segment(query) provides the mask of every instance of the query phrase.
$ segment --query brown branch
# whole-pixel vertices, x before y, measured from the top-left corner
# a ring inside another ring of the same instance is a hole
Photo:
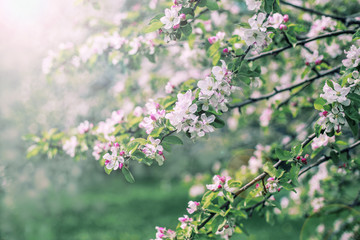
[[[257,182],[263,179],[267,176],[267,172],[263,172],[238,190],[234,194],[234,199],[242,193],[248,189]],[[212,212],[197,228],[198,230],[205,226],[216,214]],[[301,147],[303,148],[314,139],[316,135],[315,134],[311,134],[307,139],[302,142]],[[221,207],[220,205],[220,209],[225,209],[229,207],[230,203],[230,201],[226,201]],[[283,161],[279,160],[272,166],[276,168],[283,162]]]
[[[331,32],[314,37],[299,41],[298,41],[293,45],[297,46],[300,46],[310,42],[325,38],[336,36],[344,34],[353,34],[357,31],[351,29],[349,30],[343,30],[339,31]],[[275,55],[290,48],[292,48],[292,45],[288,45],[288,46],[265,52],[262,53],[252,57],[245,59],[248,61],[254,61],[258,59],[266,56]],[[238,57],[243,56],[241,55],[239,56],[235,56]]]
[[[269,99],[278,94],[286,91],[290,91],[295,88],[296,88],[305,84],[309,84],[316,80],[320,78],[337,72],[340,70],[341,66],[338,66],[334,68],[326,71],[324,71],[317,76],[310,78],[298,83],[292,85],[286,88],[281,89],[277,89],[275,88],[273,92],[266,94],[256,98],[250,98],[241,103],[237,104],[238,105],[229,106],[229,108],[240,108],[249,104],[260,101]]]

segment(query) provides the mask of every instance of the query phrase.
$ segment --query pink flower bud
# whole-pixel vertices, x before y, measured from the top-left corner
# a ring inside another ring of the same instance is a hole
[[[310,64],[310,63],[306,61],[305,64],[305,65],[309,66]]]
[[[178,0],[174,0],[173,2],[175,6],[176,5],[178,4]]]
[[[223,51],[223,53],[228,53],[229,52],[228,48],[224,48]]]
[[[157,120],[155,116],[152,114],[151,113],[150,118],[154,121],[156,121]]]
[[[180,28],[180,24],[177,24],[173,26],[174,31],[175,30]]]
[[[110,162],[110,160],[105,160],[105,165],[109,164]]]
[[[222,185],[220,183],[218,186],[218,189],[221,189],[222,187]]]
[[[318,114],[321,116],[326,117],[328,113],[328,111],[324,111]]]
[[[287,28],[287,26],[283,24],[280,24],[279,29],[282,30],[286,30]]]
[[[198,202],[194,201],[194,203],[197,207],[198,206],[201,204]]]
[[[121,156],[122,156],[126,153],[123,151],[122,151],[118,154]]]
[[[289,17],[286,13],[283,17],[283,20],[285,23],[289,21]]]
[[[256,189],[260,187],[260,184],[258,182],[255,187],[256,187]]]
[[[121,147],[120,146],[119,143],[115,142],[117,143],[114,143],[114,147],[117,148]]]
[[[315,63],[316,65],[320,65],[322,62],[322,60],[316,60]]]
[[[307,164],[307,159],[306,158],[302,158],[301,161],[303,164]]]
[[[302,157],[298,156],[296,158],[297,160],[301,160],[299,159]]]
[[[281,188],[278,188],[277,191],[280,192],[281,190]]]
[[[216,42],[218,40],[217,37],[213,36],[211,37],[209,37],[208,40],[209,43],[212,44]]]
[[[183,21],[187,20],[186,19],[186,15],[183,13],[179,15],[180,19]]]
[[[270,177],[266,180],[269,182],[270,181],[274,181],[275,179],[273,177]]]
[[[158,32],[160,34],[162,34],[163,30],[161,29],[159,29]]]
[[[163,152],[162,151],[158,151],[159,156],[160,155],[163,155]]]
[[[123,163],[119,163],[119,169],[122,169],[123,167]]]
[[[223,226],[225,227],[223,228],[228,229],[229,227],[229,225],[227,224]]]
[[[309,154],[307,154],[303,157],[308,158],[309,158]]]

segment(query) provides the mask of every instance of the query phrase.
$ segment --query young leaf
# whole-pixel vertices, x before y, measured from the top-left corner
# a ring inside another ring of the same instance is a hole
[[[132,174],[131,173],[128,168],[124,167],[122,169],[122,173],[123,173],[126,180],[130,183],[134,183],[135,181],[135,180]]]
[[[182,145],[183,143],[183,142],[179,137],[175,136],[168,136],[166,137],[165,137],[163,141],[164,143],[173,144],[177,144]]]
[[[277,175],[277,171],[276,169],[271,162],[270,163],[269,161],[265,163],[263,169],[266,173],[267,173],[272,177],[276,177]]]
[[[275,153],[279,160],[285,161],[291,159],[293,156],[289,151],[283,150],[279,148],[277,148],[276,150],[275,148]]]
[[[209,10],[218,10],[219,8],[217,2],[214,0],[207,0],[206,2],[206,6],[207,6]]]

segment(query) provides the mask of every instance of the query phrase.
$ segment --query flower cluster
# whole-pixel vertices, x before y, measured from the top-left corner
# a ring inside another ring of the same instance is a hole
[[[152,100],[151,98],[145,106],[144,114],[149,116],[144,118],[139,125],[140,128],[144,128],[145,129],[147,134],[151,134],[154,128],[158,127],[162,122],[162,120],[165,116],[165,111],[164,109],[160,109],[160,105]]]
[[[65,141],[64,146],[63,144],[63,149],[66,153],[67,154],[71,156],[72,157],[76,156],[75,155],[75,150],[78,145],[79,144],[76,136],[72,136],[69,140]]]
[[[124,162],[125,161],[123,157],[125,153],[124,151],[118,151],[120,150],[120,146],[119,143],[114,143],[112,147],[110,148],[111,154],[107,153],[103,156],[103,159],[105,159],[105,167],[108,169],[116,170],[118,169],[122,169]]]
[[[183,8],[183,4],[179,4],[179,1],[174,1],[174,5],[169,9],[165,9],[165,16],[163,16],[159,21],[165,25],[160,29],[160,33],[164,33],[165,35],[164,42],[168,42],[172,40],[176,40],[176,34],[179,30],[181,21],[186,21],[186,16],[184,13],[180,13],[181,9]],[[185,1],[184,4],[186,4]]]
[[[93,128],[93,124],[91,123],[88,122],[90,121],[85,121],[79,124],[81,125],[78,126],[78,130],[79,134],[83,134],[88,132]]]
[[[206,187],[207,189],[212,191],[216,191],[224,189],[227,191],[230,191],[230,186],[229,188],[228,182],[231,178],[227,176],[225,176],[215,175],[213,178],[213,184],[207,184]]]
[[[344,111],[343,106],[350,106],[350,100],[346,96],[350,91],[350,87],[341,87],[337,82],[332,82],[334,88],[330,87],[326,82],[323,89],[324,93],[319,96],[324,99],[330,104],[332,104],[332,108],[330,112],[324,111],[320,114],[321,117],[318,123],[326,128],[326,132],[331,132],[334,128],[334,131],[339,132],[341,131],[341,126],[345,124],[345,115]]]
[[[314,37],[318,35],[326,30],[331,30],[331,31],[335,30],[336,25],[337,23],[329,17],[322,16],[322,18],[314,21],[308,34],[309,37]]]
[[[329,137],[325,134],[320,134],[320,136],[313,139],[312,143],[311,144],[312,149],[314,150],[323,146],[327,146],[328,142],[329,143],[335,142],[335,136],[331,137]]]
[[[179,217],[178,219],[180,222],[181,223],[180,228],[184,229],[188,226],[191,226],[191,222],[194,220],[191,218],[187,216],[189,215],[184,215],[183,217]]]
[[[188,206],[187,210],[189,214],[193,214],[196,210],[197,211],[200,204],[199,202],[194,201],[190,201],[188,202]]]
[[[160,145],[161,141],[160,139],[155,139],[151,137],[149,139],[151,143],[146,144],[142,149],[142,151],[147,157],[155,159],[160,164],[158,165],[162,165],[162,164],[165,159],[163,152],[163,147]]]
[[[266,188],[268,192],[273,193],[278,192],[276,191],[280,191],[280,186],[279,188],[278,180],[274,179],[276,178],[271,177],[267,179],[267,184],[266,182],[265,188]]]
[[[352,45],[349,51],[345,51],[347,59],[346,57],[346,59],[342,61],[343,65],[348,68],[354,68],[358,66],[359,66],[360,60],[360,47],[358,48],[354,45]]]
[[[172,240],[176,238],[176,232],[170,229],[167,229],[163,227],[155,227],[155,228],[157,231],[156,235],[156,239],[153,240],[157,240],[168,239]]]

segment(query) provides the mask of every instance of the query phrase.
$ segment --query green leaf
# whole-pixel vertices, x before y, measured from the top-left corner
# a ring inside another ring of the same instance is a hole
[[[298,144],[298,145],[293,147],[291,151],[291,153],[293,157],[298,156],[301,152],[302,148],[300,144]]]
[[[147,142],[147,140],[143,138],[136,138],[132,140],[131,143],[140,143],[141,145],[145,145]]]
[[[264,165],[263,170],[267,173],[272,177],[276,177],[277,173],[277,170],[276,169],[271,162],[267,161]]]
[[[190,24],[186,24],[185,26],[181,27],[181,30],[185,36],[189,36],[192,32],[192,28]]]
[[[217,64],[219,61],[221,57],[221,53],[219,51],[215,53],[212,60],[212,63],[214,66],[217,65]]]
[[[134,177],[133,176],[129,170],[128,168],[124,167],[122,168],[122,172],[126,180],[130,183],[134,183],[135,181]]]
[[[35,145],[30,146],[27,150],[27,154],[26,157],[29,158],[36,156],[39,152],[40,151],[40,147],[39,146],[35,144]]]
[[[149,25],[144,28],[143,33],[148,33],[153,32],[161,28],[164,24],[158,20],[153,20],[155,21],[152,21]]]
[[[216,51],[217,53],[220,47],[220,41],[218,41],[214,43],[209,47],[208,52],[208,53],[211,58],[214,54],[215,56]]]
[[[345,116],[345,117],[350,128],[355,138],[357,138],[359,133],[359,125],[358,121],[356,121],[352,119],[347,116]]]
[[[160,128],[156,128],[151,132],[150,136],[156,138],[154,137],[159,137],[159,136],[163,130],[165,128],[163,127],[158,127]]]
[[[131,156],[134,157],[135,157],[140,160],[144,158],[146,158],[146,156],[142,151],[138,150],[137,150],[133,152]]]
[[[314,103],[314,108],[317,110],[322,111],[320,110],[324,109],[324,105],[327,103],[326,100],[325,100],[322,98],[317,98]]]
[[[168,136],[164,138],[163,142],[165,143],[172,144],[176,144],[183,145],[183,142],[179,137],[175,136]]]
[[[283,150],[279,148],[277,148],[276,150],[275,148],[275,153],[279,160],[285,161],[290,159],[294,157],[293,156],[289,151]]]
[[[241,181],[237,181],[237,180],[232,179],[228,181],[229,188],[230,187],[239,188],[242,186],[242,182]]]
[[[105,172],[109,175],[112,171],[112,169],[105,168],[107,167],[105,165],[104,168]]]
[[[360,39],[360,30],[359,28],[353,36],[352,39],[355,40]]]
[[[206,2],[206,6],[207,6],[209,10],[218,10],[219,8],[217,2],[214,0],[207,0]]]
[[[202,198],[201,202],[201,206],[203,206],[203,208],[207,208],[211,203],[211,202],[218,194],[218,192],[209,191],[205,193]]]
[[[293,164],[289,172],[289,177],[292,182],[295,186],[298,186],[299,184],[298,179],[298,175],[300,170],[300,166],[299,165],[295,165]]]
[[[225,220],[221,215],[219,215],[215,216],[215,217],[211,223],[211,227],[213,232],[217,232],[220,226],[223,224]]]
[[[223,128],[225,126],[225,122],[221,119],[216,116],[215,121],[212,123],[210,124],[216,128]]]
[[[273,9],[274,0],[265,0],[264,5],[264,9],[266,13],[270,13],[274,10]]]
[[[352,105],[348,106],[344,106],[344,111],[346,115],[347,116],[352,119],[356,121],[359,121],[360,120],[360,116],[358,110],[359,109],[357,109]]]
[[[200,0],[199,4],[197,5],[200,7],[205,7],[207,3],[207,0]]]
[[[347,95],[347,99],[348,98],[352,101],[356,102],[356,103],[360,104],[360,95],[354,93],[350,93]]]
[[[331,160],[333,161],[335,165],[339,165],[340,161],[338,153],[336,151],[332,150],[330,153]]]
[[[315,127],[315,133],[316,137],[319,137],[321,133],[322,128],[321,125],[317,124],[316,123],[314,129]]]
[[[327,80],[326,82],[328,86],[332,88],[333,90],[334,88],[334,86],[332,81],[331,80]]]

